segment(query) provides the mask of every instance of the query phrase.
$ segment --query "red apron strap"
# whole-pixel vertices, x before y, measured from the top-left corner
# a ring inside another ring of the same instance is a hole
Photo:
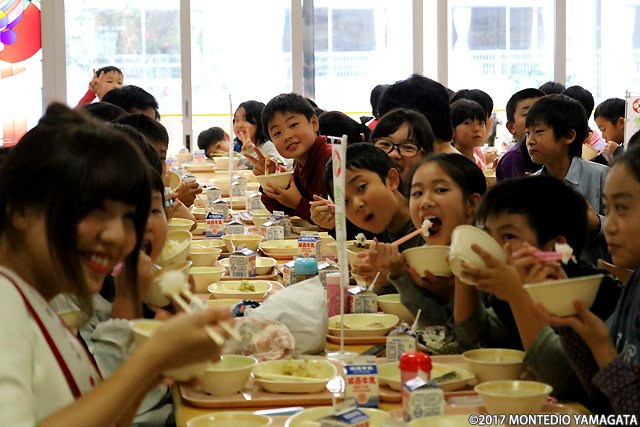
[[[82,396],[82,394],[67,365],[54,342],[39,316],[38,315],[23,292],[13,279],[1,271],[0,274],[13,284],[20,294],[24,301],[29,311],[39,327],[48,345],[60,367],[70,388],[73,395],[76,399]]]

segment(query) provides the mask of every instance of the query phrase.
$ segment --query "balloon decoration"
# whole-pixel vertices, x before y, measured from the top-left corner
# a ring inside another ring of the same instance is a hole
[[[34,0],[0,0],[0,61],[11,63],[15,63],[23,61],[31,57],[41,48],[40,29],[40,6],[38,1]]]

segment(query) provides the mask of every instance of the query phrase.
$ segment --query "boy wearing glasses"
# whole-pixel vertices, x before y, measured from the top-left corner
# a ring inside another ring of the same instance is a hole
[[[434,135],[430,125],[425,116],[413,110],[405,109],[396,109],[389,112],[382,117],[371,135],[370,141],[377,147],[383,150],[393,161],[399,173],[402,182],[407,182],[408,177],[414,166],[420,163],[423,157],[434,151]]]

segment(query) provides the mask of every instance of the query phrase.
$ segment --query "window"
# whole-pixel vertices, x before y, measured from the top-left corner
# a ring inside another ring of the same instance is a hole
[[[193,134],[195,140],[201,131],[213,126],[229,129],[229,96],[231,96],[234,110],[242,101],[257,100],[266,103],[277,94],[292,91],[290,20],[290,0],[246,0],[230,2],[213,2],[206,0],[191,0],[191,7],[193,111]]]
[[[596,105],[608,98],[614,97],[625,98],[625,91],[640,92],[640,2],[629,0],[567,0],[567,85],[581,85],[592,92]]]
[[[374,0],[364,3],[357,1],[315,0],[314,34],[315,40],[315,99],[319,106],[326,110],[338,110],[346,112],[369,112],[371,108],[369,100],[371,90],[378,84],[390,83],[408,77],[412,70],[412,36],[411,1],[405,0],[390,2],[382,0]]]
[[[485,6],[478,6],[478,2],[473,2],[466,0],[450,0],[449,85],[454,90],[466,88],[479,88],[490,94],[493,98],[496,110],[504,109],[510,96],[521,88],[536,87],[553,78],[554,42],[554,2],[550,0],[530,1],[525,0],[505,2],[493,1]]]

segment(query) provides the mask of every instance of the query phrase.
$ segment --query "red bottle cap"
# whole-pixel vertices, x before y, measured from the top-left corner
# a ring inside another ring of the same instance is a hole
[[[417,372],[418,370],[429,373],[432,369],[432,362],[430,356],[424,353],[420,352],[409,352],[403,354],[400,358],[399,363],[399,367],[401,371]]]

